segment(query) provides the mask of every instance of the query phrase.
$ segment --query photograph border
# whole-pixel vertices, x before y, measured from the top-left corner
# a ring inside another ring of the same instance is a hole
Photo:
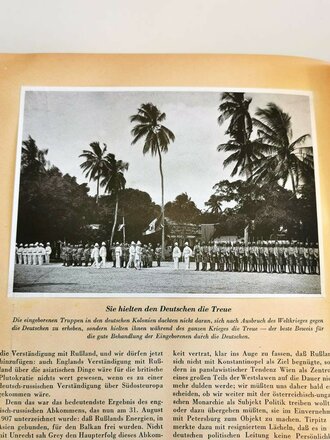
[[[14,185],[13,190],[13,204],[10,241],[8,287],[8,297],[13,299],[22,298],[26,299],[45,298],[126,298],[130,297],[135,298],[207,298],[223,298],[227,299],[236,298],[301,298],[318,299],[325,298],[324,259],[324,244],[321,218],[320,185],[318,147],[313,92],[304,90],[289,89],[238,87],[172,87],[154,86],[150,87],[114,86],[97,87],[63,86],[21,86],[20,96],[18,129],[17,138]],[[54,92],[133,92],[233,92],[279,94],[308,96],[309,104],[311,123],[311,135],[313,142],[313,153],[316,199],[316,207],[318,234],[320,274],[320,294],[314,294],[285,294],[281,293],[267,294],[246,293],[234,294],[224,293],[206,294],[200,293],[196,294],[188,293],[96,293],[89,292],[61,293],[29,292],[14,292],[15,250],[17,227],[21,161],[23,134],[25,102],[25,94],[32,91]]]

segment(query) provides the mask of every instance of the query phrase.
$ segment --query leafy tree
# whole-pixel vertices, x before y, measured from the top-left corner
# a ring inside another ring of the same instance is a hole
[[[29,176],[30,180],[44,173],[45,173],[47,164],[46,157],[48,153],[48,149],[39,149],[37,145],[35,140],[29,135],[28,139],[22,142],[21,170],[21,172]]]
[[[147,103],[141,105],[136,114],[130,117],[130,121],[135,124],[135,125],[131,132],[133,137],[132,145],[144,138],[143,154],[149,153],[153,156],[158,154],[159,162],[159,167],[161,179],[161,185],[162,201],[161,205],[162,221],[162,256],[164,259],[165,243],[165,223],[164,200],[164,180],[162,164],[162,153],[167,153],[169,144],[175,140],[175,136],[172,131],[161,123],[166,120],[166,114],[162,112],[152,103]]]
[[[125,188],[119,192],[119,203],[118,216],[122,216],[125,220],[126,240],[129,241],[143,240],[143,233],[151,221],[155,218],[159,217],[160,213],[160,207],[153,202],[149,194],[140,190],[131,188]],[[112,216],[115,209],[116,200],[114,194],[100,197],[98,212],[98,219],[97,223],[101,223],[102,227],[105,231],[105,236],[110,236],[111,233],[110,224],[107,220]],[[160,233],[149,235],[147,239],[153,243],[160,241]],[[116,230],[114,236],[115,240],[122,241],[122,232]]]
[[[89,180],[93,180],[97,182],[97,186],[96,203],[98,203],[99,197],[99,192],[100,180],[103,176],[105,170],[106,164],[105,154],[107,149],[106,143],[101,149],[99,142],[90,143],[91,150],[83,150],[83,153],[79,156],[85,159],[83,163],[82,162],[80,166],[83,170],[85,172],[85,176],[89,178]]]
[[[76,178],[67,174],[63,175],[57,167],[51,167],[42,174],[39,182],[34,185],[28,184],[31,182],[23,172],[21,178],[20,193],[19,197],[18,214],[17,239],[23,242],[62,240],[74,240],[79,241],[85,238],[84,233],[84,229],[86,225],[93,222],[93,217],[95,210],[95,202],[93,198],[87,195],[89,190],[86,184],[77,184]]]
[[[185,223],[196,223],[198,220],[201,212],[196,205],[186,193],[181,193],[183,194],[178,195],[173,202],[169,202],[165,205],[165,209],[168,217],[173,220],[178,222]]]

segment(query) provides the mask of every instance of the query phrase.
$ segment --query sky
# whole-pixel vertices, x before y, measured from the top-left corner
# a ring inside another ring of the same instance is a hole
[[[125,175],[127,188],[135,188],[148,192],[153,200],[160,205],[161,199],[160,178],[158,158],[142,154],[143,140],[131,146],[132,139],[131,130],[133,126],[128,118],[136,113],[141,104],[151,102],[167,115],[164,123],[175,135],[175,142],[169,145],[168,153],[163,155],[163,164],[165,187],[165,202],[174,200],[177,195],[186,192],[200,209],[205,209],[204,204],[213,192],[212,187],[221,180],[230,178],[232,167],[223,168],[223,163],[227,153],[217,152],[217,146],[227,141],[229,137],[225,133],[228,123],[219,126],[217,121],[221,90],[213,91],[148,91],[113,91],[96,89],[92,91],[73,90],[58,91],[50,90],[26,91],[23,118],[22,140],[27,139],[29,135],[34,139],[40,149],[48,149],[47,159],[64,173],[76,176],[78,183],[88,182],[91,196],[96,193],[96,184],[87,180],[80,167],[82,150],[88,149],[91,142],[106,143],[108,152],[115,153],[116,158],[129,163],[129,168]],[[251,98],[250,111],[252,117],[258,107],[264,108],[269,102],[274,102],[292,117],[293,139],[307,133],[312,134],[309,104],[309,97],[305,95],[245,92]],[[313,144],[310,139],[306,145]]]

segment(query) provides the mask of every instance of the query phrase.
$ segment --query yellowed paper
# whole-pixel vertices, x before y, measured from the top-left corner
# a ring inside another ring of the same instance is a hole
[[[0,108],[2,161],[0,165],[1,209],[0,235],[2,240],[1,279],[0,393],[1,399],[0,438],[198,438],[207,439],[230,438],[330,439],[329,379],[330,365],[329,278],[328,270],[330,257],[326,239],[330,235],[329,224],[328,134],[329,66],[314,60],[286,57],[209,55],[4,55],[0,59]],[[316,118],[317,162],[321,211],[321,236],[323,297],[314,298],[157,298],[153,297],[77,298],[8,298],[9,253],[20,92],[21,86],[138,87],[205,87],[283,89],[312,92]]]

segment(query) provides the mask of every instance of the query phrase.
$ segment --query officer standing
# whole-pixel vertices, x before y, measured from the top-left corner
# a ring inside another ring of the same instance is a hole
[[[135,246],[136,246],[134,241],[132,241],[130,246],[129,249],[129,258],[128,265],[126,267],[130,268],[134,268],[135,264]]]
[[[120,269],[121,265],[122,249],[118,242],[117,241],[115,248],[115,267]]]
[[[106,243],[104,242],[102,242],[102,245],[100,249],[100,254],[101,260],[100,267],[106,268],[106,260],[107,254]]]
[[[185,270],[189,270],[190,268],[190,258],[192,257],[193,253],[192,249],[189,247],[189,243],[187,242],[185,242],[185,246],[182,252],[183,258],[185,265]]]
[[[142,251],[141,242],[139,241],[138,240],[135,249],[135,269],[140,270],[141,270],[141,261]]]
[[[174,263],[174,269],[177,270],[179,269],[179,260],[181,256],[181,251],[179,247],[177,241],[174,245],[173,251],[172,252],[172,256]]]
[[[50,256],[52,252],[52,249],[49,242],[47,242],[46,244],[45,253],[46,251],[45,258],[45,264],[49,264],[50,262]]]
[[[100,267],[99,262],[100,255],[99,244],[97,243],[95,243],[91,256],[92,260],[93,258],[93,262],[92,266],[95,267],[99,268]]]

